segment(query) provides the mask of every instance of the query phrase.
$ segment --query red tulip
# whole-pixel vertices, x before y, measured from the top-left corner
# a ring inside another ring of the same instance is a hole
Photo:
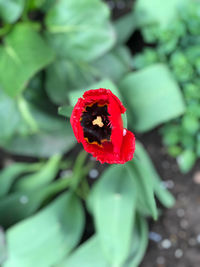
[[[83,94],[83,98],[79,98],[73,110],[70,120],[77,141],[83,145],[84,149],[102,163],[108,163],[112,164],[115,163],[122,164],[132,159],[135,149],[135,139],[134,134],[123,127],[123,122],[121,114],[123,114],[126,110],[120,100],[109,90],[101,88],[94,90],[88,90]]]

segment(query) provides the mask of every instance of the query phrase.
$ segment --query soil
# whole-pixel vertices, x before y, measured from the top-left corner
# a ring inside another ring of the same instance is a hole
[[[163,213],[157,222],[150,221],[150,225],[149,246],[140,267],[200,267],[200,185],[200,161],[197,162],[196,165],[190,173],[184,175],[180,173],[176,163],[176,160],[168,156],[161,143],[160,137],[157,130],[155,130],[143,136],[142,135],[141,140],[151,157],[164,183],[176,198],[176,203],[174,208],[162,210]]]

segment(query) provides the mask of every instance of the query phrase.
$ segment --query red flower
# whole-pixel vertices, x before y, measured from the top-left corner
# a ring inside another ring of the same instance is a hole
[[[73,110],[70,120],[73,130],[78,142],[82,143],[85,150],[93,155],[98,160],[102,163],[118,163],[122,164],[132,159],[135,149],[135,138],[133,133],[124,128],[121,114],[125,112],[126,110],[119,99],[109,90],[101,88],[96,90],[89,90],[84,93],[83,98],[79,98]]]

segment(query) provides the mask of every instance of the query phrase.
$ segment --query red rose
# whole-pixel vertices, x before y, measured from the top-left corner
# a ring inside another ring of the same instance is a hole
[[[121,114],[125,112],[126,110],[119,99],[109,90],[101,88],[96,90],[89,90],[84,93],[83,98],[79,98],[73,110],[70,120],[73,130],[78,142],[82,143],[85,150],[93,155],[98,160],[102,163],[118,163],[122,164],[132,159],[135,149],[135,138],[133,133],[124,128]]]

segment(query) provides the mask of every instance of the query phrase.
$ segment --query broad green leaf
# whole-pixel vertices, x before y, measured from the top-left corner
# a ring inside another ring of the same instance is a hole
[[[71,106],[73,106],[77,103],[78,99],[78,98],[82,97],[85,91],[91,89],[97,89],[102,88],[109,89],[116,95],[120,98],[120,93],[116,86],[111,80],[107,79],[104,79],[94,84],[91,84],[89,88],[82,88],[84,89],[74,91],[69,93],[69,99]]]
[[[129,69],[131,68],[132,64],[132,58],[131,51],[129,47],[125,45],[121,45],[116,47],[113,49],[113,51],[116,57],[118,57],[123,64]]]
[[[73,107],[69,105],[63,105],[65,106],[60,106],[58,109],[58,114],[63,116],[66,117],[70,118],[71,116],[71,112],[72,114]]]
[[[81,267],[108,267],[110,266],[108,262],[107,262],[101,249],[99,240],[97,236],[98,235],[95,235],[85,242],[80,246],[68,257],[62,262],[56,265],[56,267],[79,267],[81,262]]]
[[[21,177],[19,181],[15,184],[14,189],[16,191],[27,191],[37,189],[39,189],[44,186],[49,184],[56,176],[58,172],[61,159],[61,155],[57,154],[57,155],[52,156],[48,161],[39,171],[32,174],[24,175],[26,176]]]
[[[59,56],[68,58],[69,59],[75,59],[87,61],[91,61],[102,55],[114,45],[115,37],[113,29],[109,21],[109,9],[106,4],[98,0],[61,0],[56,2],[52,8],[48,12],[45,19],[45,23],[48,31],[47,36],[48,40]],[[98,16],[96,15],[98,10]]]
[[[18,109],[16,101],[15,101],[4,93],[0,85],[0,120],[1,124],[0,139],[0,145],[2,145],[16,132],[16,128],[17,128],[21,120],[21,115]]]
[[[128,163],[127,168],[129,172],[130,178],[131,176],[133,180],[137,191],[137,199],[138,203],[137,203],[136,207],[140,213],[146,215],[150,215],[156,220],[158,216],[158,213],[155,200],[154,193],[154,185],[153,181],[149,178],[149,174],[148,169],[146,169],[138,159],[134,158],[135,159],[129,162]],[[137,152],[137,147],[136,150]]]
[[[120,90],[128,106],[130,116],[129,118],[129,122],[134,129],[139,132],[144,132],[152,129],[160,124],[177,117],[184,113],[185,108],[182,95],[180,90],[176,82],[173,78],[171,74],[166,66],[162,64],[155,64],[151,66],[139,71],[129,74],[124,78],[120,84]]]
[[[75,143],[74,135],[69,121],[64,119],[59,116],[50,113],[53,112],[46,113],[49,111],[42,111],[39,107],[29,104],[30,111],[33,117],[39,126],[40,132],[31,135],[30,131],[23,133],[23,129],[19,129],[19,134],[17,135],[7,143],[3,146],[6,150],[10,151],[15,154],[18,154],[30,156],[48,157],[58,153],[62,154],[68,151],[72,148]]]
[[[60,179],[49,185],[40,189],[32,190],[25,192],[18,192],[10,194],[2,199],[0,203],[0,223],[5,229],[24,219],[31,215],[40,208],[45,201],[50,199],[54,196],[61,191],[65,189],[70,185],[71,181],[70,177],[67,179]]]
[[[69,122],[66,122],[66,129],[49,132],[46,132],[35,134],[28,136],[16,136],[7,144],[3,147],[7,150],[15,154],[25,155],[26,156],[47,157],[51,156],[57,153],[61,153],[60,154],[68,152],[74,145],[75,144],[75,140],[74,135]]]
[[[24,8],[25,2],[25,0],[0,0],[0,16],[3,20],[4,22],[9,23],[13,23],[17,20],[18,20],[22,13]]]
[[[136,145],[136,154],[137,160],[139,160],[141,164],[141,167],[147,170],[148,174],[148,176],[149,183],[148,183],[149,185],[151,181],[153,183],[154,191],[156,196],[163,205],[168,208],[172,207],[174,205],[175,201],[174,197],[172,196],[170,192],[169,192],[163,187],[161,183],[161,179],[156,170],[151,159],[145,150],[141,143],[137,142]]]
[[[5,46],[1,45],[0,48],[0,82],[3,88],[7,94],[13,97],[17,96],[26,86],[27,83],[32,76],[47,65],[53,60],[54,56],[52,51],[37,32],[33,28],[30,24],[21,23],[20,24],[16,24],[12,31],[7,35],[4,41]]]
[[[35,215],[10,228],[6,234],[9,256],[3,267],[36,267],[52,266],[63,259],[76,246],[80,239],[83,230],[84,218],[83,209],[79,200],[69,192],[62,195],[51,204]]]
[[[137,27],[136,20],[134,15],[133,12],[131,12],[123,16],[117,20],[116,20],[114,24],[117,36],[117,43],[121,44],[127,42],[128,40],[131,36]]]
[[[164,27],[168,26],[176,17],[178,13],[178,9],[184,4],[185,4],[189,1],[187,0],[170,0],[166,1],[154,0],[148,1],[150,0],[137,0],[134,7],[137,20],[137,23],[142,26],[145,25],[157,23],[159,26]]]
[[[68,98],[69,91],[73,91],[74,89],[78,89],[86,87],[92,83],[94,83],[97,73],[95,73],[94,67],[90,66],[87,62],[85,62],[78,60],[77,61],[73,60],[69,60],[65,58],[59,58],[52,64],[47,68],[46,73],[46,81],[45,88],[48,95],[53,102],[57,104],[63,104],[67,102]]]
[[[96,230],[99,237],[101,247],[104,252],[106,257],[112,266],[121,266],[127,257],[130,249],[131,241],[132,230],[134,225],[135,205],[136,205],[137,190],[134,185],[132,177],[128,174],[127,169],[123,166],[116,165],[111,167],[103,173],[102,177],[98,182],[93,189],[94,191],[92,198],[93,204],[93,209],[92,209],[96,227]],[[122,225],[127,225],[123,229],[121,231]]]
[[[18,178],[18,176],[24,173],[36,171],[43,165],[39,163],[32,164],[26,163],[15,163],[3,169],[0,173],[0,197],[5,196],[9,191],[11,187],[13,182]]]
[[[0,264],[2,264],[5,260],[7,256],[7,250],[6,245],[5,234],[2,228],[0,228]]]
[[[186,173],[191,170],[191,169],[194,165],[197,157],[195,152],[194,151],[190,149],[187,149],[183,151],[177,158],[177,162],[180,169],[182,173]]]
[[[137,217],[134,234],[132,240],[132,244],[131,251],[130,255],[128,259],[123,267],[138,267],[144,256],[145,252],[147,248],[148,242],[148,226],[144,217],[138,215]]]
[[[94,68],[99,72],[99,77],[106,79],[105,78],[111,79],[114,82],[118,82],[123,78],[126,73],[130,71],[130,62],[127,62],[127,57],[131,55],[127,55],[128,51],[123,47],[119,47],[114,49],[100,58],[96,60],[93,64]],[[125,61],[124,59],[125,56]]]
[[[80,267],[80,261],[82,267],[108,267],[112,266],[106,260],[101,248],[98,236],[97,237],[97,233],[81,245],[68,257],[61,263],[57,264],[56,267]],[[138,266],[142,259],[146,250],[148,242],[148,227],[144,217],[138,215],[132,236],[132,244],[130,248],[129,254],[125,263],[119,266],[126,267],[138,267]]]

